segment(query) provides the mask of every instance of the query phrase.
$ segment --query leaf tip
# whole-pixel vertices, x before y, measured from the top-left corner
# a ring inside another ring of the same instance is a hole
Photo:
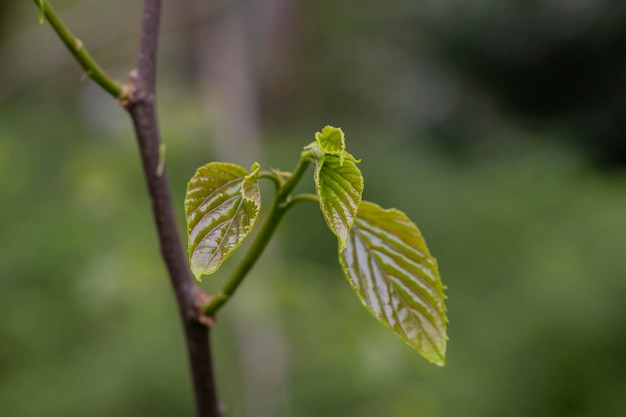
[[[204,275],[203,271],[200,270],[196,267],[194,265],[191,261],[191,258],[190,260],[190,267],[191,271],[195,278],[198,282],[202,282],[202,276]]]
[[[258,173],[260,169],[260,165],[258,162],[254,162],[251,166],[250,168],[251,176],[252,174],[256,174]]]
[[[444,367],[446,364],[445,343],[444,346],[444,351],[442,352],[437,352],[436,356],[435,357],[427,358],[430,362],[437,366],[442,367]]]
[[[430,362],[437,366],[442,367],[444,367],[446,364],[446,360],[445,356],[439,358],[434,360],[430,360]]]

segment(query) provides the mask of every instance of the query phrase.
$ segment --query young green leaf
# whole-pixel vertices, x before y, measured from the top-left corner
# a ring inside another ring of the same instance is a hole
[[[310,145],[320,150],[323,155],[333,155],[339,157],[339,162],[342,166],[346,157],[354,162],[359,162],[351,155],[346,151],[345,136],[341,128],[337,128],[332,126],[325,126],[322,131],[315,134],[316,141],[311,145]]]
[[[325,126],[322,131],[315,134],[316,143],[325,155],[334,155],[340,157],[340,162],[342,163],[345,156],[345,151],[346,147],[345,142],[345,136],[343,132],[340,128],[336,128],[332,126]]]
[[[188,184],[185,202],[185,210],[187,221],[188,247],[191,270],[198,280],[204,275],[213,274],[244,240],[254,227],[259,215],[261,201],[258,183],[259,165],[254,163],[249,174],[244,168],[234,164],[213,162],[199,168]]]
[[[338,156],[326,155],[316,162],[315,179],[315,186],[321,210],[330,229],[338,238],[340,251],[344,249],[360,203],[363,190],[363,179],[360,171],[352,159],[347,159],[342,162]]]
[[[338,237],[340,252],[344,249],[360,202],[363,189],[363,179],[360,171],[355,164],[360,162],[346,151],[345,138],[343,131],[339,128],[331,126],[325,126],[322,131],[315,134],[315,141],[305,148],[315,160],[316,167],[315,174],[315,185],[320,207],[326,222],[330,229]]]
[[[346,277],[362,303],[378,320],[390,329],[428,360],[440,366],[445,364],[446,340],[446,310],[444,302],[443,286],[439,274],[436,260],[430,254],[418,228],[404,213],[395,209],[386,210],[373,203],[362,201],[345,250],[340,253],[339,259]]]

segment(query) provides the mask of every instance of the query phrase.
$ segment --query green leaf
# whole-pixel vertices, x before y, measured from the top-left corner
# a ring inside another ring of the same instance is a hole
[[[340,251],[344,249],[360,203],[363,190],[363,178],[360,171],[352,159],[341,161],[338,156],[330,155],[325,155],[316,162],[315,181],[316,193],[318,197],[321,210],[330,229],[338,238]]]
[[[258,182],[259,165],[254,163],[249,174],[244,168],[234,164],[213,162],[199,168],[188,184],[185,202],[185,212],[187,220],[188,247],[191,270],[198,280],[204,275],[213,274],[244,240],[253,229],[259,216],[261,201]]]
[[[340,253],[339,259],[346,277],[362,303],[379,321],[390,329],[428,360],[440,366],[445,364],[446,340],[446,313],[444,289],[439,274],[436,260],[430,254],[418,228],[404,213],[395,209],[386,210],[375,204],[363,201],[360,206],[345,250]]]
[[[355,162],[360,162],[347,152],[346,153],[345,136],[341,128],[337,128],[332,126],[325,126],[322,131],[315,134],[316,141],[307,147],[308,149],[312,149],[314,154],[320,155],[333,155],[339,157],[339,162],[342,166],[344,161],[347,158]]]
[[[346,147],[345,142],[345,136],[342,129],[331,126],[325,126],[322,131],[315,134],[315,138],[318,145],[324,154],[339,156],[342,164]]]

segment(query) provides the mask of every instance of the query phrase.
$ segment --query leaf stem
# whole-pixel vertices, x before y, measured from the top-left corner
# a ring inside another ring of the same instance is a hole
[[[35,4],[40,8],[42,14],[74,57],[85,71],[87,76],[95,82],[107,92],[115,98],[121,101],[125,99],[128,94],[123,87],[121,83],[110,76],[106,72],[93,58],[80,39],[78,39],[60,19],[48,1],[38,0],[34,0]]]
[[[291,176],[279,189],[269,213],[261,229],[239,265],[225,285],[203,308],[204,314],[210,316],[214,316],[218,311],[232,296],[248,273],[257,261],[271,239],[285,213],[292,207],[291,201],[291,193],[295,188],[311,163],[312,159],[309,152],[305,151],[301,155],[300,161],[294,170]]]
[[[275,186],[277,190],[279,190],[281,186],[281,181],[277,175],[273,172],[267,171],[260,171],[259,176],[260,179],[268,179],[272,181]]]
[[[298,203],[303,202],[311,202],[320,204],[319,203],[319,198],[314,194],[300,194],[295,196],[289,200],[289,206],[292,206]]]
[[[289,178],[278,192],[277,199],[286,200],[289,195],[295,188],[306,171],[311,163],[315,160],[313,155],[311,151],[305,149],[301,154],[298,164]]]

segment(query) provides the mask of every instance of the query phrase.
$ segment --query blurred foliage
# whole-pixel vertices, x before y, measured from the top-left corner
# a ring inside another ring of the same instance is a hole
[[[434,41],[437,56],[462,77],[474,83],[494,100],[497,105],[525,123],[541,126],[556,126],[567,131],[573,140],[580,143],[591,159],[606,166],[615,165],[626,166],[626,80],[623,75],[626,64],[626,52],[623,47],[626,40],[626,3],[619,0],[589,1],[533,1],[506,0],[479,4],[464,3],[460,11],[449,10],[424,23]]]
[[[451,342],[447,367],[432,368],[362,311],[336,265],[335,240],[326,229],[316,206],[301,206],[286,218],[280,244],[264,258],[222,317],[214,338],[218,350],[219,376],[223,396],[234,415],[245,415],[241,388],[246,386],[241,343],[257,346],[254,334],[278,326],[285,355],[280,358],[287,373],[286,415],[486,416],[580,416],[617,415],[625,406],[626,311],[621,304],[626,292],[624,248],[626,200],[622,191],[626,179],[592,173],[572,154],[563,150],[519,146],[497,159],[458,166],[424,148],[417,154],[409,143],[389,138],[394,147],[366,137],[358,153],[367,183],[364,197],[406,209],[421,227],[440,263],[448,289]],[[0,404],[14,416],[55,415],[107,415],[130,416],[189,415],[188,376],[175,309],[158,254],[147,201],[130,132],[108,136],[75,123],[72,112],[41,103],[0,118],[3,202],[2,207],[0,306]],[[180,134],[164,123],[176,199],[182,201],[186,177],[194,171],[193,159],[210,159],[203,138]],[[294,143],[278,141],[268,144],[272,166],[289,166]],[[272,353],[261,350],[251,369],[258,369]],[[40,113],[37,125],[14,114]],[[251,313],[256,319],[252,329],[247,328]]]
[[[288,215],[275,243],[223,313],[214,333],[221,395],[232,416],[250,416],[523,417],[583,417],[620,415],[626,407],[626,257],[626,178],[619,172],[600,172],[585,162],[597,154],[578,151],[577,142],[593,143],[598,155],[617,158],[624,141],[623,59],[624,7],[620,1],[474,3],[458,0],[436,2],[398,1],[389,6],[351,1],[302,3],[290,76],[270,87],[262,85],[264,165],[291,169],[300,150],[325,123],[342,125],[366,180],[364,198],[402,209],[420,226],[441,268],[448,295],[450,341],[446,368],[430,366],[362,310],[336,264],[336,242],[316,207],[303,205]],[[162,265],[132,132],[123,112],[86,82],[79,84],[80,71],[69,61],[0,101],[0,412],[12,417],[51,416],[154,416],[191,415],[190,384],[176,310]],[[161,99],[161,119],[172,184],[182,229],[184,186],[197,167],[215,158],[202,92],[177,80],[176,32],[164,38]],[[35,7],[13,3],[0,13],[0,33],[18,33],[20,27],[37,24]],[[216,277],[201,284],[214,289],[236,261],[236,254]],[[14,83],[2,63],[0,70],[0,93]],[[119,42],[97,54],[111,61]],[[579,14],[558,11],[584,5]]]
[[[538,131],[557,130],[561,133],[546,140],[575,142],[589,160],[603,167],[624,167],[626,162],[626,82],[623,75],[626,64],[626,3],[620,0],[580,1],[558,0],[503,0],[495,2],[478,2],[469,0],[413,1],[398,1],[384,8],[375,2],[348,0],[340,3],[325,1],[306,10],[312,15],[305,49],[300,49],[298,75],[309,75],[309,88],[318,92],[309,95],[318,101],[321,118],[367,116],[405,130],[417,141],[429,141],[448,153],[468,155],[488,144],[493,148],[502,142],[502,132],[514,128],[532,136]],[[279,107],[276,117],[284,110]]]

